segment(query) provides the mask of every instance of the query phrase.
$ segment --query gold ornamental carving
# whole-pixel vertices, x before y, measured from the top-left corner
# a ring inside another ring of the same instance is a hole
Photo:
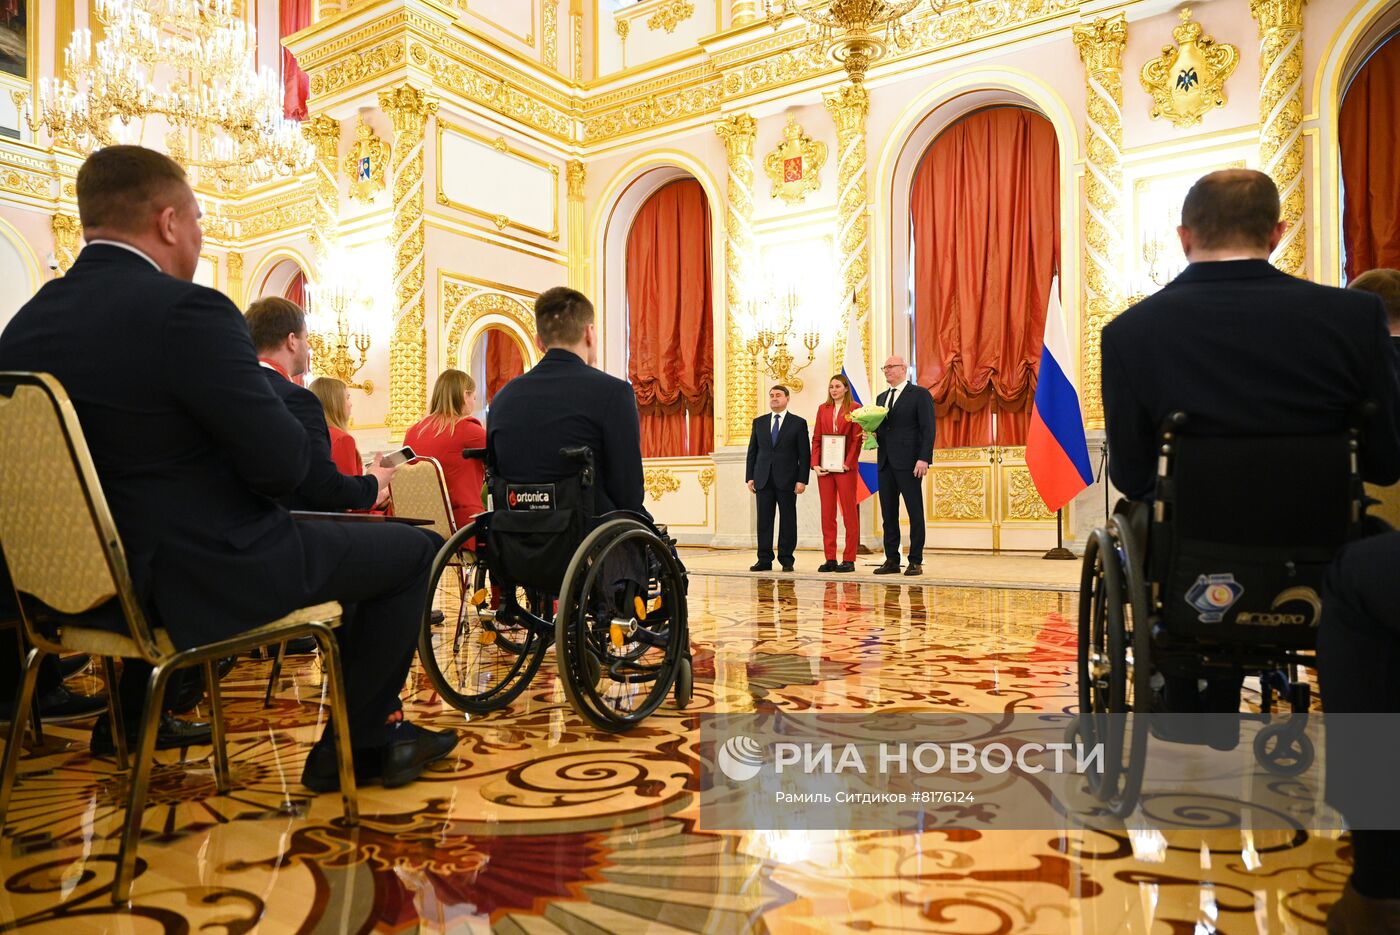
[[[978,467],[964,468],[939,468],[933,471],[933,518],[937,520],[975,520],[987,518],[987,484],[986,469]]]
[[[702,491],[707,498],[710,494],[711,488],[714,486],[717,474],[715,467],[711,466],[701,470],[697,476],[697,479]]]
[[[664,468],[651,468],[644,471],[643,485],[649,499],[656,501],[669,492],[677,492],[680,488],[680,481],[670,469]]]
[[[1123,13],[1074,26],[1073,39],[1085,66],[1087,96],[1085,201],[1087,210],[1084,227],[1085,326],[1083,330],[1081,390],[1084,399],[1086,423],[1090,428],[1103,428],[1103,407],[1101,393],[1101,330],[1123,307],[1119,262],[1123,253],[1121,189],[1122,185],[1122,57],[1126,42],[1127,22]]]
[[[1191,10],[1187,8],[1180,12],[1181,23],[1172,32],[1177,45],[1163,47],[1160,57],[1147,61],[1140,72],[1140,81],[1155,102],[1149,116],[1153,118],[1164,117],[1179,129],[1195,126],[1209,110],[1225,106],[1224,84],[1236,69],[1239,59],[1238,49],[1229,43],[1216,43],[1212,36],[1203,35],[1203,26],[1190,20]]]
[[[78,217],[64,213],[57,213],[52,216],[51,225],[54,242],[54,252],[59,271],[65,274],[72,266],[80,249],[83,229]]]
[[[1302,10],[1305,0],[1251,0],[1250,12],[1259,25],[1260,45],[1260,109],[1261,121],[1259,155],[1261,169],[1275,181],[1280,193],[1282,220],[1287,223],[1287,229],[1273,256],[1274,263],[1285,273],[1303,275],[1306,259],[1305,228],[1304,151],[1302,124],[1304,115],[1302,86],[1303,56]]]
[[[869,213],[867,186],[867,152],[865,122],[869,109],[869,95],[862,84],[846,84],[837,91],[824,95],[825,106],[832,116],[837,131],[838,219],[837,245],[840,252],[840,277],[843,287],[843,295],[850,304],[849,314],[854,315],[862,343],[861,358],[868,366],[871,349],[871,315]],[[844,354],[844,331],[839,351]]]
[[[566,210],[569,264],[569,286],[581,291],[587,288],[588,258],[584,193],[586,178],[585,164],[580,160],[574,159],[567,162],[565,168],[567,199]]]
[[[229,251],[226,256],[227,270],[227,287],[225,291],[232,302],[241,309],[244,305],[243,288],[244,258],[243,253],[236,251]]]
[[[520,121],[565,142],[572,142],[574,118],[567,109],[544,102],[520,83],[493,75],[482,67],[468,66],[444,55],[427,50],[424,46],[414,45],[414,52],[421,55],[423,67],[443,86],[494,112]]]
[[[362,204],[371,204],[377,195],[385,189],[386,168],[390,160],[391,148],[365,121],[363,115],[359,115],[355,131],[356,137],[344,161],[344,171],[349,181],[349,194],[351,199]]]
[[[534,340],[536,333],[533,311],[517,298],[497,292],[483,292],[481,287],[470,283],[448,281],[443,284],[442,305],[447,336],[444,357],[447,369],[456,369],[459,365],[459,351],[467,333],[475,322],[489,314],[497,314],[509,318]]]
[[[668,34],[672,34],[680,23],[687,21],[694,15],[695,9],[694,3],[689,0],[668,0],[665,4],[645,22],[648,28],[652,32],[662,29]]]
[[[543,65],[548,68],[557,70],[559,41],[558,36],[559,6],[559,0],[544,0],[542,11],[543,26],[542,30],[543,40],[541,50],[541,60]]]
[[[746,263],[753,250],[753,163],[756,122],[749,114],[736,114],[723,119],[715,128],[725,145],[728,164],[725,225],[726,329],[727,338],[725,399],[726,403],[725,431],[727,444],[743,444],[754,409],[756,383],[753,361],[746,350],[745,337],[739,324],[743,311]]]
[[[392,119],[395,133],[391,170],[393,209],[392,243],[394,267],[395,325],[390,344],[390,401],[387,422],[393,438],[401,438],[404,431],[418,420],[426,406],[427,384],[425,312],[424,147],[427,122],[438,110],[438,102],[411,84],[379,93],[380,108]]]
[[[406,47],[404,38],[395,38],[364,50],[350,52],[336,57],[323,67],[311,70],[309,85],[311,97],[316,98],[331,94],[343,88],[360,83],[391,71],[405,62]]]
[[[337,238],[337,229],[339,217],[339,191],[337,167],[339,158],[340,126],[338,121],[323,114],[303,121],[302,133],[313,145],[315,154],[313,192],[316,199],[310,237],[311,243],[318,260],[325,260]]]
[[[584,75],[583,44],[584,38],[583,17],[581,13],[571,13],[572,31],[572,56],[573,72],[572,76],[575,81],[582,82]]]
[[[1006,518],[1017,520],[1053,520],[1056,515],[1047,510],[1044,502],[1035,486],[1028,468],[1014,467],[1006,470],[1003,475],[1007,483],[1007,495]]]
[[[826,160],[828,147],[823,143],[809,138],[794,117],[790,116],[784,130],[784,141],[764,158],[764,170],[772,184],[772,197],[781,199],[790,206],[801,203],[809,192],[817,191],[820,186],[819,172]]]

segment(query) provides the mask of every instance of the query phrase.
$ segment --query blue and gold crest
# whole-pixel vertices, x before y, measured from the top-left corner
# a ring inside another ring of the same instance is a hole
[[[350,179],[349,194],[353,200],[367,204],[373,201],[376,194],[385,189],[385,174],[391,150],[390,145],[377,136],[360,114],[356,129],[356,140],[346,158],[344,169],[346,176]]]

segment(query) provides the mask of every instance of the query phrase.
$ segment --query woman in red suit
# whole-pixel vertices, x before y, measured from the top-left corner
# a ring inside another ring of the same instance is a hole
[[[852,407],[851,385],[843,373],[831,377],[829,385],[829,400],[819,407],[813,428],[811,462],[818,476],[825,558],[825,563],[818,568],[818,572],[853,572],[859,539],[856,481],[857,464],[863,436],[860,427],[847,419]],[[845,472],[824,471],[821,467],[821,442],[824,435],[840,435],[845,437]],[[836,562],[836,517],[838,501],[845,526],[845,545],[842,562]]]
[[[404,441],[417,456],[435,458],[443,470],[456,527],[460,528],[483,509],[481,494],[484,480],[484,464],[478,459],[467,460],[461,455],[464,448],[485,448],[486,432],[481,422],[471,415],[476,405],[476,384],[471,376],[460,370],[450,369],[442,372],[434,385],[429,414],[406,432]]]
[[[321,377],[312,381],[307,388],[321,400],[331,441],[332,458],[340,473],[352,476],[363,475],[363,463],[355,439],[347,430],[351,409],[349,390],[343,381],[329,377]]]

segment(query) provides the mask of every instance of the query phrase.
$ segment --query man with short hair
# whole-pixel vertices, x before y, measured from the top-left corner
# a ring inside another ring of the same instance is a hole
[[[796,497],[804,492],[810,473],[810,444],[807,423],[799,416],[786,412],[791,394],[786,386],[778,384],[769,389],[770,413],[756,418],[753,422],[746,457],[746,485],[755,496],[757,509],[757,562],[751,566],[750,571],[771,571],[774,557],[773,544],[773,522],[775,508],[779,519],[777,558],[783,571],[794,571],[797,536]]]
[[[179,649],[224,639],[308,605],[337,600],[346,608],[339,633],[357,774],[393,787],[411,781],[455,746],[456,734],[423,730],[403,721],[398,696],[416,649],[434,544],[412,526],[297,521],[273,501],[297,489],[308,469],[310,446],[306,431],[271,390],[259,367],[246,324],[227,296],[192,282],[202,243],[199,206],[182,170],[169,157],[138,146],[112,146],[91,154],[77,173],[77,199],[87,244],[66,276],[45,284],[0,334],[0,369],[53,373],[71,397],[124,547],[135,590],[144,610]],[[318,792],[339,787],[330,725],[305,762],[302,783]],[[130,729],[145,701],[144,665],[128,660],[120,687]],[[209,741],[207,725],[199,732],[163,724],[157,747]],[[93,730],[94,753],[113,749],[107,718]],[[124,628],[111,612],[93,623]]]
[[[926,523],[923,500],[923,481],[933,457],[936,428],[932,396],[926,388],[909,379],[907,362],[897,354],[888,358],[882,368],[889,389],[877,395],[877,404],[886,408],[889,414],[875,432],[877,444],[878,489],[884,533],[885,562],[874,571],[878,575],[899,574],[901,561],[901,534],[899,522],[899,503],[902,498],[909,518],[910,538],[906,576],[921,575]]]
[[[1380,297],[1385,306],[1392,343],[1400,352],[1400,269],[1384,268],[1376,268],[1360,274],[1348,284],[1348,288],[1374,294]]]
[[[315,395],[293,381],[309,370],[310,351],[305,312],[294,303],[282,297],[270,296],[254,301],[245,316],[257,355],[271,388],[306,430],[311,446],[310,465],[306,476],[291,494],[280,499],[284,506],[294,510],[327,511],[367,510],[384,502],[389,493],[389,484],[397,468],[382,465],[379,455],[363,476],[342,475],[333,460],[324,409]]]
[[[645,509],[639,421],[635,394],[631,385],[596,368],[598,341],[593,305],[584,295],[568,287],[554,287],[541,294],[535,302],[536,331],[545,355],[535,366],[500,389],[491,404],[487,441],[498,476],[520,482],[547,483],[576,476],[580,466],[559,455],[562,448],[586,446],[593,452],[597,480],[594,488],[595,510],[599,515],[621,508],[650,517]]]

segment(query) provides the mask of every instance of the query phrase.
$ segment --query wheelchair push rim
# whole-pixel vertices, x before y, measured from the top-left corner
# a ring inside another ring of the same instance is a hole
[[[556,625],[556,658],[566,697],[577,712],[595,727],[612,732],[623,731],[641,722],[665,701],[689,655],[684,577],[666,542],[644,523],[624,517],[606,522],[585,538],[570,563],[564,579]],[[630,545],[640,548],[648,569],[644,594],[600,578],[610,555],[622,562],[622,550]]]
[[[553,601],[536,595],[525,596],[531,615],[515,594],[500,594],[497,606],[492,608],[493,594],[484,565],[477,555],[461,547],[478,532],[475,522],[461,528],[439,551],[430,571],[428,596],[418,650],[425,673],[442,699],[458,710],[481,714],[507,707],[530,683],[541,665],[548,643],[543,631]],[[431,626],[431,611],[440,609],[445,616],[441,628]]]

